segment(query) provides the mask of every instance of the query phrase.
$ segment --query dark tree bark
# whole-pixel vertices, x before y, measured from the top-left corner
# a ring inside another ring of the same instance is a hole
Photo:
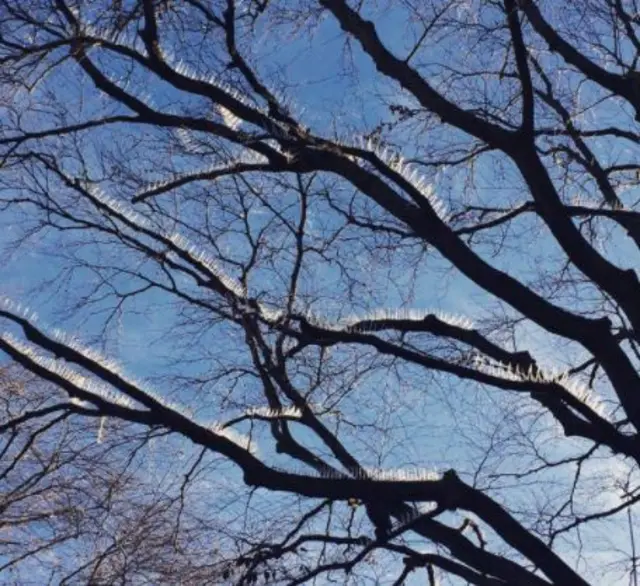
[[[0,308],[0,349],[14,366],[13,381],[35,376],[18,393],[9,381],[2,389],[2,527],[8,527],[0,568],[22,580],[37,570],[48,582],[294,584],[314,582],[410,584],[412,580],[488,586],[610,584],[637,581],[634,520],[640,458],[640,282],[637,275],[640,216],[637,208],[640,17],[632,0],[592,0],[562,4],[540,0],[399,2],[186,0],[80,1],[0,0],[1,131],[0,196],[7,297]],[[42,312],[41,321],[19,302]]]

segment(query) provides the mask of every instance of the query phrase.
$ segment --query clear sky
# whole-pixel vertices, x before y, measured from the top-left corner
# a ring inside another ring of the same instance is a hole
[[[456,465],[462,472],[473,472],[494,428],[506,435],[517,422],[501,420],[510,407],[533,427],[536,413],[512,398],[485,392],[468,383],[408,368],[401,379],[377,369],[357,382],[358,388],[341,406],[345,415],[368,420],[373,431],[353,438],[354,449],[365,465],[393,467],[416,466],[439,470]],[[273,78],[285,87],[293,109],[314,133],[356,142],[358,135],[393,119],[387,104],[415,104],[396,84],[382,79],[357,45],[344,46],[344,38],[332,18],[323,17],[317,26],[296,32],[265,20],[256,37],[252,56],[266,79]],[[228,380],[199,386],[194,381],[213,372],[212,365],[248,364],[239,332],[213,323],[208,329],[200,313],[180,313],[164,293],[148,292],[124,305],[108,322],[109,334],[101,350],[121,363],[126,371],[148,382],[157,391],[192,409],[199,418],[217,419],[235,414],[232,400],[227,414],[221,415],[219,396]],[[11,298],[23,300],[40,314],[40,322],[52,328],[61,327],[93,346],[99,339],[114,297],[75,309],[74,305],[94,293],[103,275],[111,273],[122,292],[132,285],[129,276],[113,272],[118,263],[132,269],[140,264],[138,258],[111,244],[89,242],[81,234],[70,248],[67,233],[40,232],[31,238],[28,245],[3,258],[3,292]],[[309,266],[305,286],[319,297],[313,310],[335,315],[400,306],[439,310],[478,321],[505,310],[432,253],[421,257],[413,251],[378,258],[357,241],[341,252],[351,255],[352,275],[362,281],[361,307],[344,307],[330,295],[342,278],[337,264],[319,261]],[[478,158],[474,170],[440,167],[424,171],[436,192],[454,212],[466,203],[514,204],[528,198],[512,168],[501,168],[493,154]],[[115,125],[93,133],[94,145],[80,145],[87,167],[97,172],[101,156],[122,154],[134,137],[137,160],[127,161],[131,169],[152,180],[183,171],[198,158],[177,154],[149,168],[142,155],[152,157],[157,143],[168,138],[161,131],[145,128],[125,134]],[[516,227],[535,247],[502,251],[497,258],[490,242],[479,250],[499,267],[524,280],[536,277],[545,262],[551,274],[559,268],[558,249],[531,216],[518,221]],[[111,108],[71,64],[63,66],[64,75],[50,77],[28,98],[34,105],[50,91],[80,120]],[[550,367],[561,368],[578,355],[577,348],[560,344],[525,324],[518,331],[518,341]],[[406,18],[400,3],[390,3],[374,15],[383,40],[401,56],[409,49],[415,31],[402,25]],[[440,144],[457,139],[450,130],[421,133],[402,124],[390,134],[389,141],[402,146],[405,158],[418,157],[429,148],[429,140]],[[203,100],[189,98],[141,73],[129,87],[137,83],[159,108],[204,108]],[[206,228],[205,215],[220,213],[211,222],[223,222],[227,216],[216,210],[217,199],[205,206],[188,187],[184,192],[195,199],[178,204],[169,196],[159,204],[185,220]],[[507,502],[517,505],[521,499],[558,500],[567,481],[550,473],[546,487],[505,486],[499,491]],[[27,227],[24,218],[14,209],[1,215],[0,245],[6,246]],[[601,245],[624,267],[637,267],[637,250],[617,237]],[[246,244],[239,235],[217,239],[218,250],[206,251],[238,260],[246,256]],[[429,48],[429,60],[445,63],[455,46],[455,36]],[[601,539],[613,540],[617,526],[607,536],[586,533],[594,547],[585,544],[585,564],[594,561]],[[327,210],[318,203],[309,218],[309,230],[327,230]],[[130,198],[130,183],[113,179],[104,182],[116,198]],[[255,179],[255,185],[295,202],[289,191],[268,180]],[[638,153],[612,151],[604,144],[595,146],[597,155],[622,161]],[[515,444],[513,453],[499,452],[503,462],[490,464],[497,470],[520,465]],[[254,203],[248,220],[253,230],[260,229],[266,209]],[[557,446],[551,433],[547,442],[550,457],[565,455],[569,441]],[[255,289],[277,290],[266,271],[254,281]],[[625,114],[603,106],[596,115],[618,121]],[[34,125],[53,120],[51,113],[39,113],[31,118]],[[575,186],[581,197],[594,198],[593,186]],[[595,476],[610,472],[611,461],[588,472]],[[194,336],[179,342],[171,333],[178,330]],[[122,72],[122,64],[108,63],[115,78]],[[99,274],[91,269],[93,262],[110,266]],[[258,446],[264,456],[272,455],[267,441]],[[254,390],[249,382],[240,394],[250,398]],[[57,295],[41,283],[55,280]],[[384,426],[394,433],[378,434],[375,425]],[[87,265],[71,273],[67,269],[73,263]],[[485,58],[468,52],[456,59]],[[591,101],[588,88],[579,98],[586,103]],[[558,298],[557,303],[569,306],[573,299]],[[614,472],[624,473],[624,463],[615,464]],[[584,303],[588,304],[589,286],[584,286]],[[231,275],[237,277],[237,269],[227,262]],[[468,188],[471,171],[476,186]],[[67,307],[60,307],[59,298],[66,298]],[[562,480],[561,490],[551,485]],[[540,423],[540,434],[548,422]],[[574,543],[565,546],[573,553]]]

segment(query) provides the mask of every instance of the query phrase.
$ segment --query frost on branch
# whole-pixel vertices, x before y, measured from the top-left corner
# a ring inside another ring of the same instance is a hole
[[[473,329],[474,325],[472,321],[466,317],[453,315],[439,310],[419,309],[391,309],[381,308],[359,316],[353,315],[334,321],[318,315],[309,311],[305,312],[305,317],[309,323],[317,327],[334,331],[358,332],[371,331],[393,328],[393,322],[403,322],[407,321],[419,323],[431,316],[439,321],[451,326],[468,330]]]
[[[20,341],[9,333],[0,333],[0,339],[18,353],[28,358],[42,368],[64,379],[86,393],[106,402],[123,407],[132,408],[134,403],[127,397],[121,393],[115,392],[112,388],[105,384],[94,380],[77,372],[66,364],[44,355],[35,348]]]
[[[362,468],[345,473],[330,469],[320,472],[314,471],[307,469],[277,469],[282,473],[319,478],[339,480],[343,479],[369,480],[379,482],[434,482],[442,479],[442,475],[432,470],[417,467],[413,468],[406,468],[390,469],[375,467],[362,467]]]
[[[71,397],[71,403],[83,407],[88,407],[91,402],[90,396],[110,404],[132,409],[142,400],[146,407],[151,408],[155,405],[179,415],[198,425],[192,410],[184,406],[171,401],[149,390],[142,390],[142,385],[133,379],[124,375],[117,363],[104,357],[101,353],[84,345],[73,336],[56,329],[50,334],[42,334],[49,336],[59,344],[64,345],[85,359],[118,378],[122,384],[135,389],[137,394],[132,398],[122,391],[96,378],[92,375],[88,376],[71,367],[65,360],[45,355],[40,348],[19,340],[9,332],[0,332],[0,340],[10,347],[17,353],[27,358],[45,370],[67,381],[84,394],[87,398]],[[204,427],[211,432],[234,443],[252,453],[257,451],[250,438],[225,425],[215,422]],[[22,314],[31,314],[28,310],[4,297],[0,305],[5,309],[11,308],[16,312],[20,309]],[[298,416],[299,411],[292,407],[283,409],[281,413],[291,417]],[[275,410],[267,410],[255,409],[255,413],[276,416]],[[143,395],[150,400],[142,399],[137,395]]]
[[[224,286],[229,291],[239,298],[245,298],[247,295],[247,291],[238,281],[227,275],[212,256],[202,249],[189,241],[186,237],[178,233],[170,233],[167,237],[175,247],[202,266]]]
[[[289,406],[278,409],[263,407],[253,407],[244,412],[247,417],[253,417],[257,418],[278,420],[279,419],[300,419],[302,416],[302,411],[298,408],[294,406]]]
[[[121,220],[131,224],[134,229],[143,230],[149,230],[151,227],[150,223],[130,206],[123,202],[107,194],[99,187],[85,181],[83,188],[95,202],[97,209],[105,208],[111,214]]]
[[[25,305],[21,303],[14,301],[8,297],[4,296],[0,296],[0,308],[19,316],[31,322],[35,323],[38,319],[38,314]]]
[[[175,252],[181,253],[193,261],[221,283],[229,291],[239,297],[246,297],[246,290],[236,281],[227,275],[211,255],[190,241],[184,236],[176,232],[153,231],[151,224],[130,206],[104,193],[100,188],[87,184],[85,189],[99,209],[104,207],[117,218],[126,223],[132,228],[140,232],[162,244],[168,241],[176,248]]]
[[[398,153],[395,153],[386,147],[382,148],[379,143],[375,142],[371,138],[365,139],[359,136],[358,143],[358,147],[371,152],[390,169],[402,177],[416,191],[426,200],[431,208],[442,221],[446,223],[450,218],[450,214],[446,206],[442,200],[435,195],[433,185],[418,170],[405,160],[403,156]]]
[[[19,340],[12,334],[4,331],[1,335],[2,340],[16,351],[50,372],[59,376],[85,392],[93,395],[111,403],[130,408],[134,408],[134,401],[124,393],[103,382],[82,374],[72,367],[64,360],[47,356],[39,347],[31,345]],[[145,385],[125,374],[119,364],[114,360],[106,357],[96,350],[84,344],[77,338],[59,329],[48,331],[41,326],[37,329],[44,335],[75,352],[83,358],[99,367],[103,370],[119,378],[123,383],[140,389]],[[26,319],[32,327],[35,320],[32,313],[22,305],[5,297],[0,300],[0,307],[8,312]],[[172,404],[152,391],[146,390],[142,392],[150,398],[168,408],[186,415],[186,410],[178,405]],[[77,398],[74,402],[79,404]]]
[[[249,153],[237,158],[223,163],[210,165],[209,167],[199,170],[181,174],[175,174],[169,178],[153,182],[145,186],[136,192],[132,199],[133,203],[164,193],[168,192],[181,186],[198,181],[214,181],[223,177],[248,171],[257,171],[264,170],[263,165],[269,160],[261,154],[250,151]]]
[[[397,523],[392,528],[393,533],[401,533],[405,530],[410,528],[417,520],[432,513],[437,510],[437,505],[433,502],[428,501],[426,502],[422,502],[416,503],[404,514],[397,518]]]
[[[526,370],[479,356],[475,356],[474,361],[477,369],[482,372],[491,376],[514,382],[529,382],[542,384],[547,383],[559,385],[575,398],[588,407],[595,413],[606,420],[611,420],[611,416],[599,397],[587,386],[573,378],[565,371],[546,370],[531,366]]]
[[[232,130],[236,130],[240,127],[243,122],[241,118],[232,113],[229,109],[221,105],[218,105],[217,109],[225,125]]]
[[[249,436],[243,434],[232,428],[216,422],[212,424],[207,428],[214,434],[225,438],[251,453],[255,455],[257,452],[256,446]]]

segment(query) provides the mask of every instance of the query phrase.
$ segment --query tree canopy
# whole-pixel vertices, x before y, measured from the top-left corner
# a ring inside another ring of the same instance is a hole
[[[117,0],[0,0],[0,241],[3,271],[0,342],[4,363],[0,378],[0,571],[16,584],[417,584],[557,586],[638,583],[634,506],[640,496],[640,282],[638,277],[640,144],[640,9],[634,0]]]

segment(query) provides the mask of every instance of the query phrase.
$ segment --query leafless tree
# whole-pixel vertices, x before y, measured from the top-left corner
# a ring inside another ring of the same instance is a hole
[[[640,283],[637,272],[640,223],[637,201],[640,104],[640,9],[634,0],[432,0],[211,0],[0,0],[2,246],[6,279],[0,348],[21,372],[3,386],[3,549],[0,559],[7,571],[56,583],[189,584],[427,584],[525,585],[638,584],[634,507],[640,496]]]
[[[213,487],[214,483],[203,484],[194,474],[202,458],[189,462],[184,456],[168,466],[167,453],[175,455],[178,450],[170,441],[165,430],[136,428],[116,420],[76,417],[73,409],[58,410],[52,400],[60,391],[14,369],[1,372],[2,419],[15,425],[4,425],[3,463],[0,478],[2,489],[2,582],[9,584],[109,584],[130,583],[132,576],[149,583],[202,583],[222,581],[230,562],[211,544],[211,534],[216,535],[219,551],[228,542],[220,522],[224,510],[223,499],[204,513],[195,501],[193,491]],[[207,473],[216,471],[212,463]]]

